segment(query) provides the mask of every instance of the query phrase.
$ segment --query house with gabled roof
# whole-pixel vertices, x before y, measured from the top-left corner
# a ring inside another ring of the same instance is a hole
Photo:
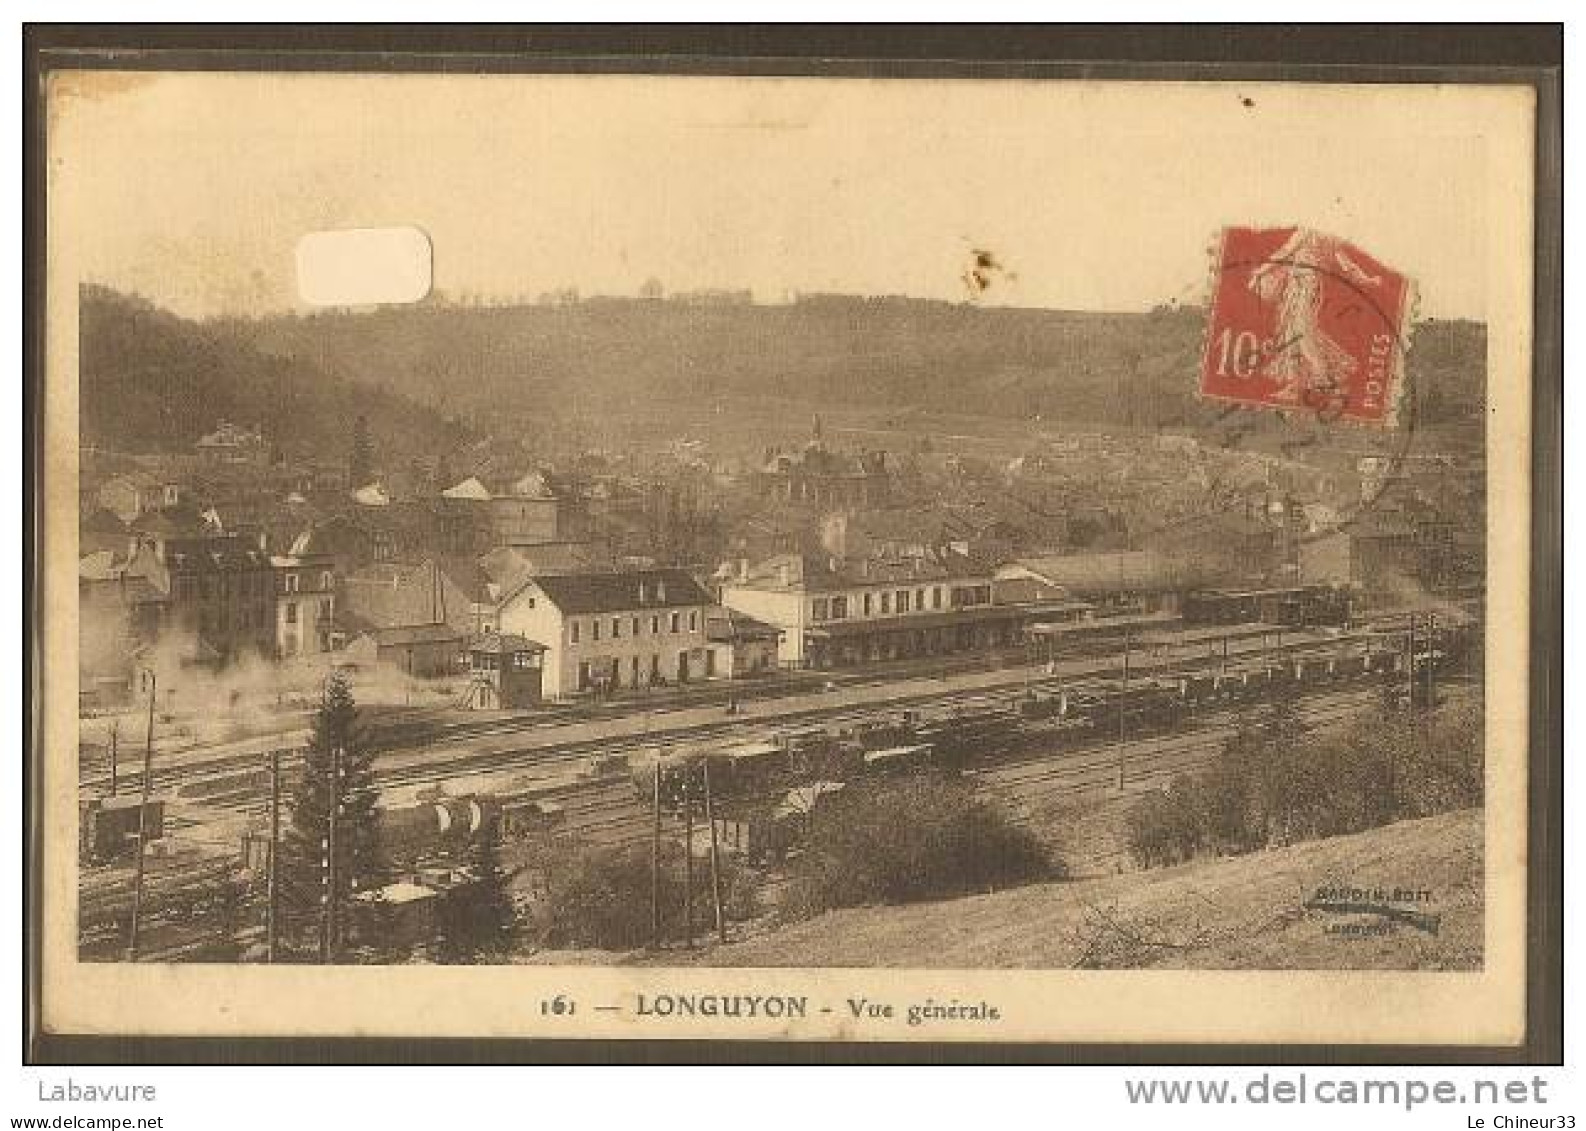
[[[558,536],[559,500],[543,474],[532,471],[508,481],[499,482],[477,475],[469,477],[443,490],[440,494],[438,513],[442,542],[451,553],[481,554],[501,545],[554,541]]]
[[[168,598],[164,627],[198,639],[223,662],[249,655],[272,657],[276,652],[276,579],[269,555],[257,541],[233,535],[228,536],[144,539],[126,568],[129,575],[141,576]]]
[[[432,556],[416,563],[385,562],[368,565],[344,575],[340,585],[339,620],[348,632],[445,623],[465,634],[493,631],[496,592],[491,581],[473,561]]]
[[[130,522],[143,514],[164,510],[178,505],[183,498],[179,483],[139,470],[135,470],[109,478],[100,485],[97,495],[98,504],[125,522]]]
[[[401,672],[413,679],[442,678],[461,674],[466,658],[467,634],[446,623],[369,628],[353,637],[344,651],[345,661],[363,667],[385,666]]]
[[[447,499],[486,502],[492,497],[491,493],[479,478],[472,476],[440,492],[442,497]]]
[[[524,579],[537,573],[556,574],[591,571],[612,564],[613,557],[608,547],[586,540],[502,545],[491,550],[478,558],[478,565],[501,593],[510,592]]]
[[[686,572],[679,569],[655,569],[555,574],[541,573],[526,577],[501,600],[498,610],[499,632],[520,635],[544,645],[543,688],[547,698],[685,683],[718,675],[707,635],[707,619],[715,604],[708,593]]]

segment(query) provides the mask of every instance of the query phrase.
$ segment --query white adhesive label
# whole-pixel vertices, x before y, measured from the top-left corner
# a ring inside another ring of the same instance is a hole
[[[417,302],[430,292],[432,281],[432,248],[427,234],[417,228],[404,226],[315,232],[301,237],[296,252],[298,291],[303,301],[314,306],[358,306]]]

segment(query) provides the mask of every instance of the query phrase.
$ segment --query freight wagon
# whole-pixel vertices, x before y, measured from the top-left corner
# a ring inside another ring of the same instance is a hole
[[[131,857],[137,853],[141,819],[143,833],[151,844],[164,836],[165,802],[164,798],[152,797],[144,807],[139,794],[81,800],[79,808],[79,861],[84,864],[94,864]]]

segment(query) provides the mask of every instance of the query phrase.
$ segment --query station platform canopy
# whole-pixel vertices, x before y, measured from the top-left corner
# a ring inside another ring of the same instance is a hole
[[[862,619],[828,622],[805,629],[805,636],[815,639],[837,638],[912,631],[992,622],[1022,620],[1028,612],[1019,606],[1005,606],[987,605],[923,614],[905,614],[887,619]]]
[[[1026,630],[1032,635],[1043,638],[1054,637],[1080,637],[1127,629],[1138,630],[1160,629],[1167,625],[1180,623],[1179,613],[1159,612],[1065,622],[1044,622],[1032,624]]]

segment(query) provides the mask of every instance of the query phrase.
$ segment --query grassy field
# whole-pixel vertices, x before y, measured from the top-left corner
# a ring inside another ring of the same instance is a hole
[[[1484,886],[1482,812],[1465,810],[1343,837],[1180,867],[1035,886],[946,902],[840,911],[726,946],[699,952],[692,960],[702,965],[939,968],[1009,968],[1130,967],[1234,969],[1479,969],[1482,963]],[[1414,911],[1437,917],[1436,933],[1398,922],[1389,933],[1371,933],[1387,921],[1375,915],[1348,915],[1303,908],[1320,888],[1339,885],[1360,888],[1409,888],[1431,893]],[[670,950],[660,961],[671,966],[687,960]],[[1367,930],[1359,934],[1335,933],[1344,925]]]

